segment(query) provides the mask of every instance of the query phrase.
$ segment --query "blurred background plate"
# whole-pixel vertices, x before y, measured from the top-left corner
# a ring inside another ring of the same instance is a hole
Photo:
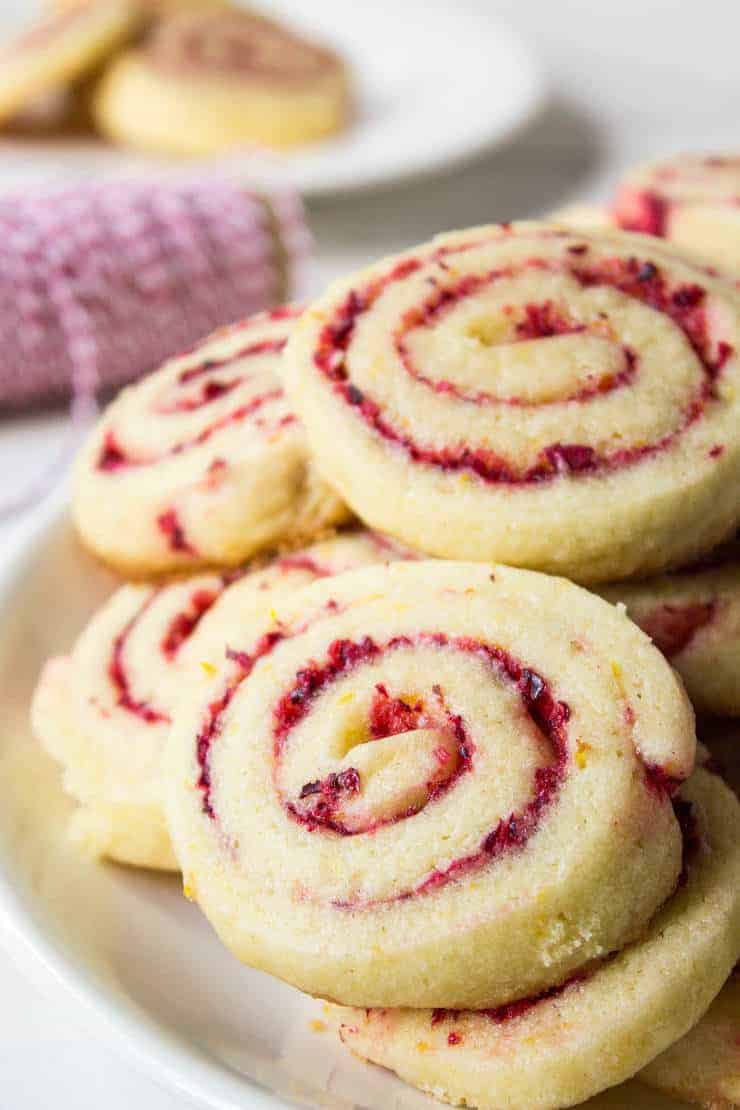
[[[430,3],[426,0],[375,0],[371,3],[350,5],[344,0],[327,0],[307,5],[304,0],[264,0],[259,10],[278,17],[335,47],[352,68],[357,92],[356,116],[349,128],[335,137],[282,155],[242,154],[229,159],[230,168],[248,174],[254,169],[311,197],[368,188],[440,171],[501,143],[532,116],[544,97],[544,82],[537,62],[517,34],[488,15],[485,5],[466,0],[451,3]],[[118,173],[152,166],[153,159],[106,147],[96,142],[5,140],[0,147],[3,185],[41,177],[47,181],[72,175]],[[156,166],[173,165],[157,160]]]

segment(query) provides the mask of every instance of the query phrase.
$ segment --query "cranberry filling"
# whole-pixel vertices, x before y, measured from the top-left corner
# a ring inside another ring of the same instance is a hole
[[[119,444],[112,432],[107,433],[97,464],[99,470],[108,471],[115,471],[128,468],[152,465],[164,459],[177,456],[188,450],[201,446],[229,424],[241,422],[254,415],[262,408],[272,402],[282,399],[284,395],[282,388],[276,388],[255,397],[206,427],[192,439],[181,441],[158,455],[137,456],[129,452]],[[292,422],[295,418],[288,413],[287,419]],[[285,416],[281,421],[281,427],[286,420]]]
[[[287,802],[287,808],[292,817],[311,831],[322,828],[347,836],[370,832],[382,826],[414,815],[426,804],[444,794],[462,773],[470,769],[473,748],[462,718],[449,710],[440,687],[433,687],[436,703],[433,709],[427,710],[419,698],[412,704],[402,698],[391,696],[384,684],[378,682],[370,709],[368,725],[368,740],[379,740],[424,728],[442,728],[456,740],[456,766],[448,766],[454,755],[442,743],[434,752],[438,770],[425,784],[426,801],[409,807],[391,818],[352,827],[342,820],[339,811],[346,797],[361,792],[360,773],[354,768],[305,784],[299,795],[300,801],[309,800],[306,807]],[[299,672],[300,687],[291,694],[302,704],[306,672]]]
[[[195,395],[177,400],[171,404],[158,407],[156,411],[161,415],[195,411],[227,395],[242,383],[243,379],[238,378],[227,380],[212,379],[202,384],[199,392]]]
[[[446,1021],[456,1021],[462,1016],[468,1013],[482,1014],[496,1025],[502,1025],[524,1016],[540,1004],[562,996],[567,990],[586,981],[593,972],[581,972],[572,976],[562,983],[549,988],[537,995],[503,1004],[495,1008],[484,1009],[479,1011],[461,1011],[436,1008],[432,1011],[431,1022],[432,1027]]]
[[[313,557],[303,552],[284,556],[279,559],[277,564],[281,570],[302,570],[312,574],[318,578],[329,577],[335,572],[330,568],[321,564]]]
[[[617,200],[615,216],[618,226],[625,230],[648,234],[658,237],[665,237],[668,232],[668,222],[670,207],[667,201],[656,193],[648,191],[638,192],[626,189]]]
[[[179,442],[157,454],[142,456],[124,447],[112,430],[107,430],[97,462],[97,469],[106,472],[113,472],[132,467],[151,465],[202,445],[228,425],[241,422],[255,415],[265,406],[282,398],[285,394],[279,386],[250,399],[206,426],[194,437]],[[214,379],[203,383],[198,394],[182,398],[175,397],[173,401],[155,408],[158,415],[170,415],[195,411],[242,386],[248,379],[246,372],[228,380]],[[271,353],[279,354],[285,346],[286,338],[263,341],[251,344],[223,360],[209,360],[181,372],[177,380],[179,386],[186,385],[203,375],[246,358]],[[284,417],[279,426],[285,426]]]
[[[682,779],[671,775],[660,765],[643,759],[642,761],[646,784],[651,791],[661,798],[673,797],[682,784]]]
[[[715,614],[716,606],[714,601],[677,604],[663,604],[639,619],[639,624],[668,659],[678,654],[688,647],[699,630],[711,622]]]
[[[164,711],[154,708],[144,700],[136,698],[132,691],[125,655],[129,639],[137,624],[161,592],[155,591],[114,640],[112,653],[108,666],[108,675],[117,693],[117,704],[148,723],[168,722],[170,718]],[[191,597],[189,610],[175,615],[170,623],[160,644],[160,648],[167,662],[172,662],[183,645],[196,629],[202,618],[219,597],[223,589],[238,577],[241,572],[223,577],[221,589],[215,591],[203,589],[194,591]]]
[[[209,610],[218,598],[221,592],[202,589],[194,592],[190,600],[190,610],[178,613],[172,620],[161,642],[161,649],[167,660],[172,660],[193,633],[203,617]]]
[[[397,895],[392,901],[435,890],[471,869],[482,866],[505,851],[521,849],[534,833],[545,810],[553,801],[566,774],[568,705],[556,699],[547,681],[536,672],[521,665],[513,656],[499,648],[468,637],[449,637],[442,633],[421,633],[415,637],[397,636],[381,646],[368,636],[359,641],[337,640],[330,645],[326,661],[321,665],[314,663],[298,672],[293,688],[281,699],[274,711],[274,754],[278,764],[291,730],[309,713],[312,702],[332,683],[361,664],[379,659],[386,653],[418,644],[473,654],[485,661],[498,676],[515,685],[528,713],[552,746],[554,763],[536,770],[531,798],[521,811],[502,818],[486,836],[476,852],[455,861],[444,871],[435,870],[416,888]],[[418,727],[420,710],[401,699],[392,699],[383,688],[377,690],[370,725],[383,732],[387,729],[406,731],[408,725]],[[429,800],[433,800],[472,768],[474,746],[460,717],[449,713],[448,720],[457,740],[459,763],[452,777],[444,781]],[[357,831],[371,833],[385,822],[378,822],[360,830],[347,830],[333,820],[332,812],[317,819],[313,813],[308,816],[288,801],[286,808],[290,816],[309,829],[326,828],[341,835],[352,835]],[[414,815],[405,813],[390,819],[394,822]]]
[[[169,723],[170,719],[166,713],[156,708],[143,699],[137,699],[132,690],[125,660],[125,653],[129,639],[139,621],[152,604],[158,595],[154,592],[114,639],[112,652],[107,669],[108,676],[116,692],[117,705],[148,724]]]
[[[428,719],[425,713],[423,704],[419,699],[412,704],[399,697],[391,697],[385,685],[378,683],[370,710],[369,727],[371,739],[382,739],[424,727]]]
[[[415,642],[475,654],[482,659],[501,677],[515,684],[527,711],[551,744],[555,760],[549,767],[538,768],[533,786],[533,796],[521,814],[512,814],[502,820],[485,838],[479,850],[454,862],[445,872],[435,871],[415,889],[401,893],[397,898],[403,899],[438,888],[472,868],[481,866],[505,850],[521,848],[534,832],[545,809],[553,801],[566,774],[567,756],[567,722],[571,713],[567,704],[556,699],[547,681],[498,647],[465,637],[449,637],[442,633],[422,633],[413,640],[406,636],[395,637],[381,647],[369,636],[359,641],[337,640],[330,645],[324,666],[313,663],[298,672],[293,688],[281,698],[274,710],[274,757],[278,764],[290,732],[307,713],[314,698],[342,675],[362,664],[377,659],[385,652],[413,646]],[[241,668],[222,695],[211,703],[197,739],[198,786],[203,795],[202,808],[207,815],[215,819],[211,796],[210,753],[223,725],[224,714],[235,692],[261,658],[269,654],[286,637],[284,632],[279,631],[264,635],[251,653],[229,650],[228,655]],[[471,768],[474,749],[461,718],[450,715],[458,739],[460,762],[455,775],[443,785],[445,789]],[[309,794],[335,795],[357,786],[353,777],[341,786],[336,782],[309,784]],[[304,824],[304,818],[290,802],[285,807],[294,819]],[[400,720],[384,709],[375,723]],[[309,820],[308,827],[322,827]]]
[[[418,271],[427,259],[407,259],[363,289],[351,291],[322,329],[314,359],[316,367],[332,384],[334,391],[356,410],[367,425],[377,434],[404,451],[413,461],[448,471],[466,470],[491,484],[530,484],[552,479],[563,472],[592,474],[628,466],[668,448],[694,422],[701,418],[714,396],[715,382],[734,349],[727,342],[718,342],[714,351],[705,307],[706,291],[697,284],[672,285],[656,264],[635,258],[625,259],[614,257],[589,266],[579,260],[552,264],[533,258],[528,265],[555,271],[564,269],[583,285],[612,287],[658,311],[666,313],[683,332],[700,362],[704,379],[696,394],[688,399],[676,427],[657,442],[600,454],[587,444],[555,443],[546,447],[537,461],[526,470],[516,470],[509,461],[489,449],[461,444],[440,448],[417,443],[411,436],[390,422],[376,401],[349,381],[347,355],[359,318],[367,312],[388,286]],[[462,278],[456,286],[437,291],[427,307],[407,313],[401,327],[420,326],[428,312],[438,313],[479,288],[483,282],[496,280],[504,272],[495,270],[487,275]],[[445,255],[469,249],[470,244],[456,248],[439,248],[431,258],[442,265]]]
[[[221,695],[212,701],[208,707],[205,721],[197,737],[196,746],[196,757],[199,768],[199,776],[196,784],[202,795],[202,809],[210,818],[215,818],[211,797],[210,752],[213,744],[220,734],[223,724],[223,716],[239,686],[249,675],[258,661],[271,653],[275,646],[285,638],[283,632],[271,632],[261,637],[251,654],[241,651],[227,649],[226,656],[240,668],[239,672],[232,678]]]
[[[218,359],[205,359],[201,362],[180,372],[177,378],[178,384],[185,385],[201,377],[234,364],[242,359],[270,353],[280,353],[286,345],[287,340],[283,338],[264,340],[248,344],[231,355]]]
[[[504,404],[516,407],[536,407],[540,404],[585,401],[626,385],[634,378],[637,368],[637,356],[627,347],[623,347],[624,368],[617,373],[602,374],[570,395],[551,402],[526,402],[517,397],[500,398],[485,391],[467,392],[448,379],[434,380],[425,375],[413,362],[405,337],[414,330],[431,324],[462,299],[473,294],[499,278],[513,275],[513,270],[500,270],[480,276],[470,275],[460,281],[456,287],[435,290],[431,297],[420,307],[410,309],[403,315],[401,328],[395,333],[395,347],[404,369],[415,380],[441,394],[447,394],[476,405],[493,404]],[[568,334],[583,334],[589,330],[587,325],[569,318],[549,300],[541,303],[529,303],[524,306],[524,317],[515,326],[515,341],[519,342]],[[351,404],[361,404],[365,395],[350,383],[347,388],[347,398]],[[508,315],[514,312],[513,306],[507,306],[504,310]]]
[[[336,817],[337,809],[346,797],[358,794],[361,789],[361,778],[357,768],[351,767],[341,772],[329,774],[325,779],[308,782],[302,787],[299,797],[301,801],[308,801],[306,808],[301,811],[301,821],[311,828],[322,826],[337,830],[345,828]],[[290,812],[297,813],[297,808],[293,807]]]
[[[188,541],[184,528],[175,509],[168,509],[157,516],[157,527],[165,537],[171,550],[177,553],[192,556],[197,556],[198,552]]]

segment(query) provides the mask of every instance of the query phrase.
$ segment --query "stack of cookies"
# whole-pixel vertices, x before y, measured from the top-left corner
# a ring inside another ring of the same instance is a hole
[[[631,1077],[707,1106],[740,1105],[738,962],[740,954],[740,803],[707,750],[697,743],[693,706],[716,715],[740,714],[740,572],[733,538],[740,523],[740,291],[735,281],[660,238],[613,229],[530,222],[482,227],[444,236],[338,283],[303,313],[288,309],[236,324],[124,392],[104,415],[77,462],[73,515],[84,544],[129,578],[92,620],[69,655],[47,663],[33,703],[35,733],[64,767],[65,787],[78,803],[71,830],[94,854],[144,867],[182,870],[184,888],[238,958],[326,1001],[331,1021],[349,1048],[446,1101],[494,1110],[568,1107]]]

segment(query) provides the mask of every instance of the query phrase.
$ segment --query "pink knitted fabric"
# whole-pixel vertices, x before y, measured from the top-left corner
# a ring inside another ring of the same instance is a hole
[[[11,409],[72,395],[76,416],[89,415],[100,392],[118,386],[156,367],[167,357],[193,345],[214,328],[289,298],[294,289],[296,271],[309,250],[309,238],[297,199],[277,192],[266,197],[226,180],[113,181],[0,196],[0,408]]]
[[[251,191],[226,179],[129,180],[32,190],[0,196],[0,412],[72,397],[72,430],[61,458],[51,458],[34,476],[24,476],[14,492],[0,495],[0,519],[37,502],[53,485],[63,464],[77,444],[82,428],[95,414],[99,396],[157,367],[165,358],[191,347],[213,329],[293,297],[311,244],[298,199],[290,193]]]

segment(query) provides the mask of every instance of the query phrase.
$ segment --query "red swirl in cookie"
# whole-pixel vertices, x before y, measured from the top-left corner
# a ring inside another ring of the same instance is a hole
[[[247,641],[234,623],[228,638],[230,669],[179,715],[171,740],[167,771],[171,826],[187,884],[223,938],[239,957],[316,994],[366,1005],[492,1005],[547,988],[635,934],[679,880],[680,839],[669,796],[694,759],[691,716],[679,684],[659,654],[623,615],[570,584],[523,572],[469,564],[395,563],[379,572],[371,568],[311,586],[284,599]],[[649,674],[660,690],[660,725],[653,729],[641,686]]]
[[[151,414],[155,417],[186,417],[232,395],[228,409],[203,425],[192,438],[175,439],[166,449],[148,453],[129,450],[119,440],[114,429],[108,431],[97,461],[97,469],[103,471],[116,471],[131,467],[149,466],[206,444],[231,424],[250,422],[270,434],[297,421],[292,413],[280,413],[277,421],[271,428],[268,422],[270,409],[283,400],[284,392],[277,384],[254,395],[252,387],[254,379],[249,367],[250,361],[263,356],[279,356],[285,348],[286,338],[282,337],[246,344],[226,357],[204,360],[195,366],[182,370],[173,382],[164,382],[160,397],[151,399]],[[162,422],[163,440],[172,439],[172,431]],[[215,459],[210,468],[212,473],[219,468],[220,459]]]
[[[686,869],[683,881],[636,941],[548,990],[530,997],[485,1010],[332,1009],[341,1039],[355,1053],[398,1073],[401,1077],[447,1101],[489,1110],[549,1110],[572,1105],[634,1076],[675,1095],[703,1101],[732,1098],[737,1091],[737,1009],[737,990],[726,986],[705,1016],[705,1012],[730,972],[740,944],[740,807],[735,797],[715,776],[700,770],[683,786],[677,804],[684,829]],[[625,1088],[619,1106],[635,1105],[636,1093]]]
[[[740,298],[737,290],[641,238],[591,230],[578,235],[547,225],[525,224],[478,229],[443,237],[400,258],[384,262],[332,289],[296,326],[282,373],[305,422],[318,463],[363,517],[431,553],[448,557],[495,558],[595,581],[619,567],[620,576],[676,560],[677,553],[699,551],[732,529],[738,510],[733,486],[740,464],[736,382],[739,376]]]
[[[107,410],[78,461],[74,503],[76,520],[84,541],[103,558],[132,572],[147,573],[208,563],[233,565],[269,545],[310,536],[345,513],[337,498],[315,476],[308,460],[303,431],[287,402],[275,371],[298,311],[284,308],[217,332],[199,348],[175,359],[125,392]]]
[[[623,603],[632,619],[642,628],[682,675],[693,703],[698,710],[720,715],[740,716],[740,565],[738,561],[738,543],[734,540],[694,565],[673,573],[635,583],[616,584],[602,589],[600,594],[614,603]]]
[[[682,155],[670,160],[637,168],[621,184],[616,195],[613,210],[614,220],[621,228],[670,239],[709,261],[716,261],[734,272],[740,272],[740,155],[699,156],[695,155]]]
[[[65,766],[65,788],[80,802],[74,826],[96,853],[143,866],[176,868],[161,807],[161,752],[184,688],[203,682],[222,666],[229,619],[237,618],[242,629],[253,610],[263,609],[277,597],[311,581],[367,564],[412,556],[372,533],[350,533],[274,560],[260,568],[181,579],[158,586],[123,585],[93,617],[70,654],[48,662],[34,698],[33,718],[35,731],[48,750]]]

